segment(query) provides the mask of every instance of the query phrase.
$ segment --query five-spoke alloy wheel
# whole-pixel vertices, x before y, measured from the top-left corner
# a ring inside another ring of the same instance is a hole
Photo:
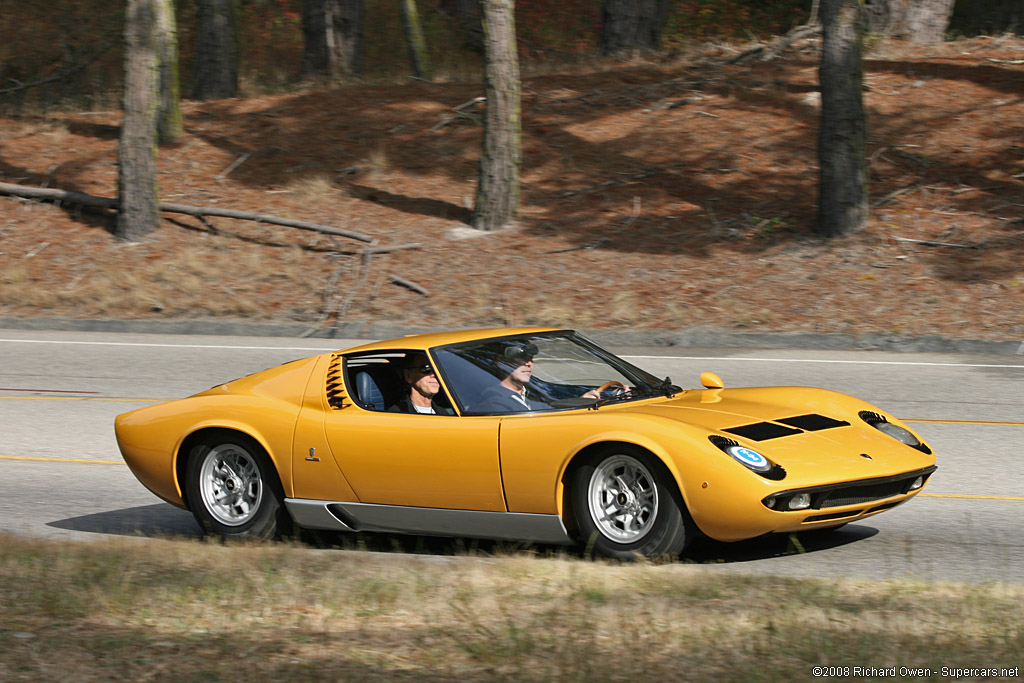
[[[618,559],[634,559],[639,557],[678,556],[690,539],[692,527],[675,485],[663,465],[647,452],[627,445],[617,445],[604,448],[577,468],[571,478],[571,501],[580,540],[599,554]]]
[[[185,486],[190,507],[197,521],[205,532],[231,537],[252,536],[267,538],[286,532],[288,517],[283,507],[283,493],[269,458],[257,443],[244,435],[231,432],[216,432],[194,447],[189,455]]]

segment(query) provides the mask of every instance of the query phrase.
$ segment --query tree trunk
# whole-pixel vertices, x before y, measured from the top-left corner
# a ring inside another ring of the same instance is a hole
[[[426,42],[424,35],[415,0],[400,0],[404,29],[412,66],[415,77],[429,81],[433,79],[433,74]]]
[[[198,0],[195,54],[193,64],[192,98],[200,100],[227,98],[236,96],[238,91],[239,27],[236,0]]]
[[[483,145],[474,213],[471,219],[472,227],[487,231],[503,228],[517,214],[521,157],[520,85],[516,41],[513,0],[482,0],[484,34],[485,38],[485,85],[486,107],[484,121]]]
[[[909,0],[906,15],[906,32],[909,39],[913,42],[920,44],[936,44],[944,41],[953,10],[954,0]]]
[[[176,141],[184,131],[180,106],[180,92],[178,62],[177,31],[173,0],[157,0],[156,40],[158,53],[160,101],[157,128],[157,138],[159,143],[170,143]]]
[[[363,0],[304,0],[302,12],[302,21],[304,40],[304,51],[301,72],[302,77],[325,77],[332,81],[361,73],[363,50],[363,28],[365,11]]]
[[[662,31],[667,15],[669,4],[667,0],[604,0],[602,15],[601,49],[604,56],[620,56],[635,51],[652,51],[658,48]]]
[[[120,211],[115,233],[118,238],[128,241],[136,241],[157,229],[160,218],[158,194],[156,182],[156,128],[157,124],[159,72],[157,30],[157,0],[128,0],[125,21],[125,73],[124,114],[119,144],[119,181]]]
[[[865,5],[868,16],[868,29],[873,33],[901,37],[920,44],[931,44],[943,41],[953,12],[954,0],[866,0]]]
[[[827,237],[843,235],[861,228],[868,218],[868,184],[866,150],[866,117],[862,95],[863,76],[861,55],[863,26],[859,0],[822,0],[820,10],[823,35],[823,43],[819,77],[822,94],[822,104],[819,143],[819,163],[820,167],[818,233]]]

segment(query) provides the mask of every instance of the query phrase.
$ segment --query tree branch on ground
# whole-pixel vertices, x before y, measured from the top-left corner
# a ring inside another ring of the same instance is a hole
[[[429,298],[429,291],[416,283],[392,274],[388,278],[390,283],[404,287]]]
[[[359,233],[320,224],[275,216],[244,211],[209,207],[203,207],[161,202],[158,209],[163,212],[180,213],[196,217],[211,216],[230,218],[265,223],[335,235],[369,243],[373,241],[372,237]],[[107,209],[120,210],[120,204],[117,199],[95,196],[83,193],[55,189],[24,186],[0,182],[0,194],[31,199],[46,200]]]
[[[787,34],[776,39],[766,45],[761,45],[747,50],[726,62],[730,64],[741,64],[755,57],[759,57],[760,61],[767,62],[776,59],[794,43],[799,40],[820,35],[822,28],[820,24],[806,24],[791,29]]]
[[[898,242],[904,243],[919,244],[928,246],[945,247],[965,248],[970,249],[977,249],[981,245],[971,244],[951,243],[932,240],[924,240],[900,237],[894,237],[893,239]]]

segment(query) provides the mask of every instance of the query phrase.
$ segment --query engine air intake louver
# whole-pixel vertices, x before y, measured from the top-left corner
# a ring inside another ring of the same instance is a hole
[[[331,358],[326,380],[326,395],[328,404],[335,410],[345,407],[344,401],[348,398],[345,389],[342,375],[341,360],[340,354],[333,354]]]

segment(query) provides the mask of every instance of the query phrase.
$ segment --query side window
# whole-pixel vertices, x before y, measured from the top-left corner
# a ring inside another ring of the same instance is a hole
[[[407,353],[402,351],[390,351],[385,353],[368,354],[353,356],[346,356],[344,360],[345,385],[352,400],[362,409],[382,412],[399,400],[405,389],[399,370],[402,361]]]
[[[344,358],[345,386],[354,403],[362,409],[377,412],[414,412],[409,406],[410,385],[406,380],[404,371],[411,359],[415,361],[417,356],[423,356],[423,351],[398,349],[379,352],[350,355]],[[437,406],[436,414],[453,415],[454,411],[448,398],[441,389],[435,396],[433,403]]]

